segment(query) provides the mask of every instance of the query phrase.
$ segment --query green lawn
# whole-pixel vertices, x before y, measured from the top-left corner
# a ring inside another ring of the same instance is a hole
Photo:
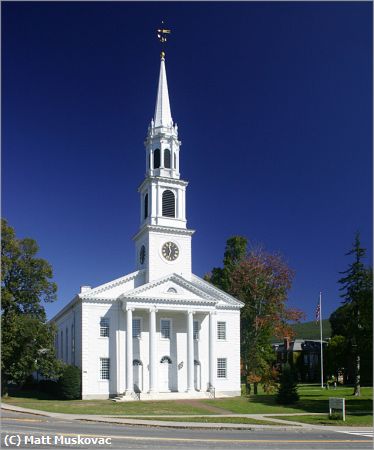
[[[353,388],[339,388],[335,390],[323,390],[317,385],[303,385],[299,387],[300,399],[295,405],[284,407],[276,403],[274,395],[268,395],[261,392],[256,396],[209,400],[196,401],[192,404],[188,402],[178,401],[162,401],[128,402],[117,403],[110,400],[83,400],[65,401],[49,399],[47,396],[33,393],[20,392],[11,396],[4,398],[2,402],[28,408],[46,411],[76,414],[130,415],[195,415],[218,414],[210,409],[211,406],[222,408],[222,413],[252,414],[295,413],[328,413],[328,397],[346,397],[346,413],[360,413],[368,414],[372,413],[372,400],[373,388],[362,388],[362,396],[358,398],[352,395]]]
[[[41,400],[35,397],[9,397],[1,399],[5,403],[28,408],[51,412],[74,414],[130,415],[153,414],[161,415],[212,414],[211,412],[203,407],[195,407],[185,403],[180,403],[173,401],[158,401],[136,402],[115,402],[111,400],[73,400],[69,401],[65,400]]]
[[[346,415],[346,421],[340,420],[335,420],[329,419],[328,413],[327,415],[311,416],[274,416],[274,418],[285,420],[289,420],[293,421],[317,425],[344,426],[373,426],[373,414],[368,414]]]
[[[240,414],[254,414],[291,413],[295,413],[299,412],[304,413],[321,413],[328,412],[328,397],[344,397],[346,400],[346,412],[361,412],[370,413],[373,409],[372,394],[373,396],[373,388],[369,387],[365,387],[361,388],[362,394],[360,398],[352,396],[353,388],[340,387],[335,390],[327,390],[315,385],[300,385],[299,390],[300,400],[293,405],[287,406],[281,406],[276,403],[274,395],[268,395],[261,392],[256,396],[252,395],[248,398],[243,396],[233,398],[210,400],[205,400],[201,403],[209,404]]]
[[[185,416],[173,417],[159,417],[152,416],[148,417],[137,417],[138,419],[143,420],[169,421],[174,422],[189,422],[212,423],[225,423],[242,424],[246,424],[267,425],[284,426],[285,424],[264,420],[259,420],[251,418],[243,417],[201,417],[197,416],[191,417],[192,416],[183,417]]]

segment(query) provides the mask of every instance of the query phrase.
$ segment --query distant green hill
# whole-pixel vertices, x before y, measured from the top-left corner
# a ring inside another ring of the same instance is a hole
[[[320,340],[320,329],[319,324],[314,321],[309,321],[311,322],[307,322],[291,325],[295,333],[295,338],[301,339],[305,339]],[[326,319],[322,321],[323,331],[323,339],[331,338],[331,328],[329,320]],[[280,340],[276,338],[272,338],[272,342],[279,342]]]

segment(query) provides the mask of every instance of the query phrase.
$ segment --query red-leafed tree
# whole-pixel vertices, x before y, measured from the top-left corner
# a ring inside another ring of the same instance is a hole
[[[241,310],[241,356],[248,376],[252,379],[257,378],[265,382],[268,378],[274,359],[274,353],[271,347],[271,337],[276,336],[280,338],[293,336],[293,332],[289,322],[300,321],[304,314],[299,310],[286,307],[287,296],[292,284],[294,273],[288,266],[281,255],[268,253],[260,247],[254,247],[247,251],[247,238],[235,236],[227,241],[223,268],[215,268],[206,278],[214,284],[223,289],[243,302],[244,306]]]

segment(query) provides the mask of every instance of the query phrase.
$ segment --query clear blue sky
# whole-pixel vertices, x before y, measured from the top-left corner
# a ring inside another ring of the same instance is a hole
[[[167,49],[167,69],[173,119],[178,123],[182,143],[181,176],[190,181],[187,194],[188,227],[198,230],[193,239],[193,271],[200,276],[221,263],[226,239],[236,233],[263,244],[268,251],[280,251],[297,273],[288,304],[302,308],[312,320],[320,288],[323,292],[323,314],[326,318],[340,303],[337,280],[350,261],[346,255],[358,229],[371,264],[372,234],[372,2],[211,3],[135,3],[108,2],[2,3],[2,108],[3,215],[21,236],[35,237],[40,246],[40,255],[51,262],[59,289],[57,302],[47,307],[49,318],[70,300],[82,285],[98,285],[135,270],[133,239],[139,225],[139,201],[137,189],[145,174],[144,138],[154,110],[159,68],[159,46],[154,33],[162,18],[174,30]]]

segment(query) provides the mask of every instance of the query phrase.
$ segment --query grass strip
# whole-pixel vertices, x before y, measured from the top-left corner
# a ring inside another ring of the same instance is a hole
[[[373,427],[373,414],[362,414],[346,415],[346,421],[339,419],[330,419],[328,414],[323,415],[316,415],[310,416],[306,415],[302,416],[269,416],[270,418],[274,418],[284,420],[289,420],[294,422],[298,422],[316,425],[337,426],[368,426]]]
[[[149,417],[131,417],[131,419],[147,420],[151,421],[184,422],[214,423],[223,423],[242,424],[265,425],[285,426],[285,424],[264,420],[260,420],[251,418],[243,417],[198,417],[200,416],[192,417],[182,417],[184,416],[176,417],[165,417],[151,416]]]

